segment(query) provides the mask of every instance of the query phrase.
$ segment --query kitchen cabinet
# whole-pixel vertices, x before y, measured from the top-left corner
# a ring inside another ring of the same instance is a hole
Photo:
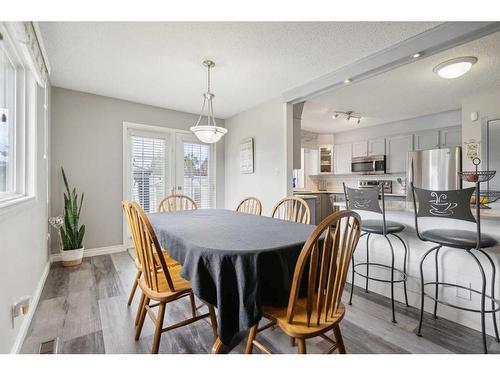
[[[456,126],[447,128],[440,130],[440,147],[443,148],[462,146],[462,130],[460,126]]]
[[[347,144],[335,145],[334,152],[334,174],[351,174],[352,150],[352,144]]]
[[[415,133],[415,151],[424,150],[435,149],[440,147],[440,134],[439,130],[435,129],[434,129],[424,131]]]
[[[320,145],[319,148],[319,174],[326,174],[333,173],[333,159],[334,161],[333,152],[333,145]]]
[[[352,157],[364,157],[368,155],[368,145],[367,141],[364,141],[360,142],[356,142],[352,144]]]
[[[407,152],[413,151],[413,135],[404,135],[402,136],[397,136],[391,137],[386,139],[386,145],[387,149],[386,156],[386,163],[387,161],[386,169],[387,173],[406,173]]]
[[[371,156],[381,155],[385,155],[386,150],[385,149],[385,138],[382,138],[378,139],[368,140],[368,155]]]
[[[319,161],[319,154],[317,149],[313,149],[305,148],[304,151],[304,162],[305,174],[306,176],[311,175],[317,175],[319,172],[319,167],[318,169]]]

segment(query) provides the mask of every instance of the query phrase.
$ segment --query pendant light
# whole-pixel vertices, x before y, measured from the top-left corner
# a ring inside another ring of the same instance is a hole
[[[208,77],[207,92],[203,94],[204,98],[201,113],[195,126],[191,127],[190,129],[197,137],[201,141],[205,143],[216,143],[227,133],[227,129],[222,127],[217,126],[213,112],[213,99],[215,96],[210,90],[210,69],[214,67],[215,63],[210,60],[206,60],[202,63],[207,68],[208,72],[207,77]],[[207,118],[207,125],[200,124],[203,117]],[[207,112],[205,116],[204,115],[205,107]]]

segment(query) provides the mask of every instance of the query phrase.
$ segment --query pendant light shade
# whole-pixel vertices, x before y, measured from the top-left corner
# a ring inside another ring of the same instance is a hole
[[[205,60],[202,64],[207,67],[208,73],[207,75],[208,79],[207,91],[204,95],[203,103],[200,115],[195,126],[191,127],[190,129],[197,137],[201,141],[205,143],[216,143],[227,133],[227,129],[222,127],[217,126],[213,112],[213,99],[215,96],[210,90],[210,69],[215,66],[215,63],[209,60]],[[202,120],[205,116],[207,120],[207,124],[202,124]],[[204,114],[206,108],[206,116]]]

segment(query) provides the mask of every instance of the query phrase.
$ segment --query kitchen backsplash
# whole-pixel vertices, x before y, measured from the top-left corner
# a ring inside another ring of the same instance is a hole
[[[311,190],[343,191],[343,183],[351,187],[357,187],[359,180],[392,180],[392,192],[395,194],[404,194],[404,190],[400,183],[398,183],[396,179],[401,178],[404,182],[405,176],[404,174],[396,175],[397,174],[392,175],[379,175],[363,176],[359,175],[327,176],[309,176],[306,180],[306,184],[305,189]]]

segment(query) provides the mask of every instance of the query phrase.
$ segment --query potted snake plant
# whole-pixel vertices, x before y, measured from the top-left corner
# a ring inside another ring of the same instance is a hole
[[[84,196],[83,192],[79,198],[75,188],[70,189],[64,169],[61,168],[65,188],[64,197],[64,215],[53,217],[49,219],[50,224],[58,230],[60,238],[61,252],[62,261],[64,266],[76,266],[81,264],[84,250],[83,241],[85,230],[85,225],[80,226],[79,221]]]

